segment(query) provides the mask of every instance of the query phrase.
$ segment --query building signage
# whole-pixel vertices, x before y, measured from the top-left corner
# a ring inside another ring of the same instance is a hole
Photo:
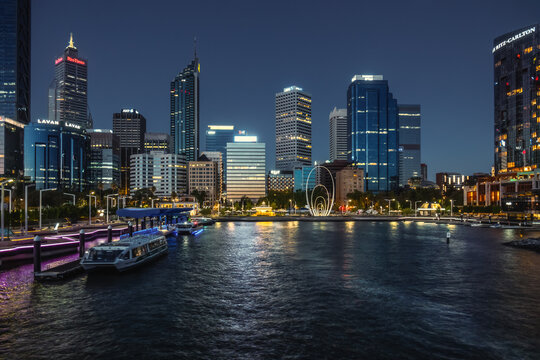
[[[66,122],[63,124],[67,127],[75,128],[76,129],[80,130],[81,128],[81,126],[79,125],[67,122]]]
[[[38,124],[57,125],[59,125],[59,121],[52,120],[46,119],[39,119],[37,120]]]
[[[535,32],[535,26],[531,28],[526,30],[520,33],[515,35],[500,43],[498,45],[493,48],[492,53],[493,53],[506,45],[527,35],[531,34]]]
[[[56,65],[63,61],[63,57],[61,57],[55,60],[55,65]]]
[[[75,58],[74,58],[67,56],[67,60],[74,63],[81,65],[86,65],[86,62],[82,60]]]

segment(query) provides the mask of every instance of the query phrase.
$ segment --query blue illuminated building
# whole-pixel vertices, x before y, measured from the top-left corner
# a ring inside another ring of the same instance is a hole
[[[87,134],[83,127],[75,123],[53,120],[38,120],[26,126],[24,133],[24,160],[25,176],[36,182],[36,189],[48,189],[53,188],[83,191],[86,186],[86,171],[89,153]]]
[[[397,188],[399,179],[398,130],[398,108],[397,101],[389,90],[388,82],[384,80],[382,75],[355,75],[349,87],[347,95],[347,110],[349,122],[348,131],[349,135],[348,139],[349,159],[356,167],[364,169],[366,191],[376,192],[393,190]]]
[[[295,192],[299,190],[306,191],[306,182],[309,177],[308,188],[312,189],[316,186],[317,176],[317,171],[313,171],[310,176],[309,175],[312,170],[313,170],[314,166],[304,166],[298,167],[293,169],[294,179],[294,190]]]

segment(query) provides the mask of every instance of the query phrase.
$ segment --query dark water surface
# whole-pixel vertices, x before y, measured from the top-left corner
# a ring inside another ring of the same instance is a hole
[[[62,284],[40,284],[32,282],[31,265],[0,273],[0,359],[114,359],[118,358],[235,359],[314,358],[318,359],[427,358],[463,359],[467,358],[538,359],[540,346],[540,254],[501,246],[502,242],[519,238],[517,231],[416,223],[323,223],[218,223],[195,238],[182,237],[171,243],[170,254],[153,264],[126,274],[101,274],[85,275]],[[449,247],[445,240],[447,228],[453,233]]]

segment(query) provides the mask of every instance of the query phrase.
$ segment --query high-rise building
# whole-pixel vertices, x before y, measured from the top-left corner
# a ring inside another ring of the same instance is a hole
[[[36,182],[36,189],[48,189],[53,188],[83,191],[87,184],[87,176],[86,172],[89,152],[87,133],[81,126],[68,122],[44,119],[39,119],[26,126],[24,134],[24,141],[25,147],[24,158],[25,176]]]
[[[335,107],[329,116],[329,157],[330,161],[339,160],[347,160],[348,156],[348,150],[347,143],[348,135],[347,128],[348,126],[347,109],[338,109]]]
[[[224,172],[224,165],[225,163],[223,159],[224,156],[225,155],[218,151],[206,151],[201,153],[201,156],[204,156],[210,160],[217,163],[218,171],[218,194],[221,196],[216,200],[221,200],[222,195],[223,197],[225,177]]]
[[[204,192],[206,196],[204,202],[204,206],[212,206],[221,198],[219,181],[220,173],[218,162],[211,160],[202,154],[198,161],[190,161],[188,164],[188,188],[189,194],[193,194],[194,191]]]
[[[420,166],[420,176],[424,182],[428,180],[428,171],[427,164],[423,163]]]
[[[227,185],[227,200],[234,202],[245,196],[254,201],[266,195],[266,158],[265,143],[261,143],[257,141],[257,136],[234,136],[234,142],[227,144],[227,161],[226,165],[227,169],[226,181]]]
[[[271,170],[267,176],[267,191],[290,191],[294,190],[294,178],[292,170]]]
[[[406,105],[398,104],[399,131],[399,186],[404,186],[408,184],[408,179],[412,177],[420,177],[421,151],[421,110],[420,105]]]
[[[355,166],[364,169],[365,185],[365,190],[375,192],[392,190],[397,188],[399,179],[398,136],[398,120],[397,101],[389,90],[388,82],[384,80],[382,75],[357,75],[352,78],[347,95],[349,126],[349,137],[348,146],[350,150],[349,159]]]
[[[170,85],[170,112],[171,118],[170,122],[171,134],[173,145],[173,153],[178,154],[186,154],[186,161],[194,161],[198,159],[199,153],[199,83],[200,64],[198,57],[195,52],[194,60],[176,76]]]
[[[206,139],[205,137],[206,145],[206,151],[213,152],[218,151],[225,155],[227,143],[234,141],[235,130],[234,129],[234,125],[208,125],[208,129],[206,131]]]
[[[105,189],[109,189],[114,185],[119,186],[120,182],[120,142],[118,136],[114,134],[112,130],[108,129],[87,129],[90,143],[90,159],[88,168],[90,188],[97,189],[101,186]]]
[[[494,41],[493,53],[494,67],[494,143],[495,173],[528,171],[538,168],[540,164],[540,123],[537,119],[540,115],[540,24],[535,24],[497,37]]]
[[[155,186],[154,195],[167,198],[171,196],[173,192],[178,195],[185,194],[187,190],[187,167],[184,155],[168,154],[161,151],[154,151],[149,153],[133,154],[130,159],[131,163],[130,180],[131,184],[130,189],[131,194],[140,189],[150,189]]]
[[[55,60],[55,80],[49,89],[49,98],[54,90],[56,94],[56,100],[53,109],[49,108],[49,114],[56,113],[54,120],[71,122],[84,128],[88,128],[88,108],[87,99],[88,65],[87,60],[79,57],[78,50],[74,45],[72,35],[70,35],[70,41],[63,54]],[[48,105],[51,106],[51,100]],[[56,86],[55,90],[51,89]]]
[[[144,152],[158,151],[162,151],[166,153],[170,153],[170,147],[171,139],[169,134],[163,133],[144,133]]]
[[[303,166],[308,166],[312,164],[311,149],[312,149],[311,134],[311,95],[296,86],[291,86],[276,94],[275,99],[276,143],[276,169],[281,170],[291,170],[296,167]]]
[[[24,126],[30,122],[30,78],[31,70],[30,61],[31,20],[30,16],[31,10],[31,0],[3,0],[0,9],[0,151],[0,176],[15,176],[22,175],[24,167],[23,154]]]
[[[131,155],[142,153],[144,150],[144,135],[146,132],[146,118],[135,109],[122,109],[121,113],[113,113],[113,133],[119,137],[121,157],[120,155],[121,167],[120,192],[123,194],[129,194],[130,180],[130,159]]]

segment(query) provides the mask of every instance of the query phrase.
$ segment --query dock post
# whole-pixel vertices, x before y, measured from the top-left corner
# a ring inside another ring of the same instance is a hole
[[[141,230],[144,230],[146,227],[146,219],[144,216],[141,221]]]
[[[84,255],[85,251],[85,234],[84,229],[82,229],[80,230],[80,234],[79,243],[80,241],[79,248],[79,255],[81,259]]]
[[[41,271],[41,237],[37,235],[34,238],[33,260],[34,264],[34,273],[40,273]]]
[[[132,237],[133,235],[133,226],[131,222],[128,222],[129,233],[129,237]]]
[[[108,237],[107,242],[110,243],[112,242],[112,227],[110,224],[108,227]]]
[[[136,218],[136,231],[140,230],[139,229],[139,220],[140,219]]]
[[[152,216],[150,219],[150,228],[153,228],[154,226],[154,221]]]

